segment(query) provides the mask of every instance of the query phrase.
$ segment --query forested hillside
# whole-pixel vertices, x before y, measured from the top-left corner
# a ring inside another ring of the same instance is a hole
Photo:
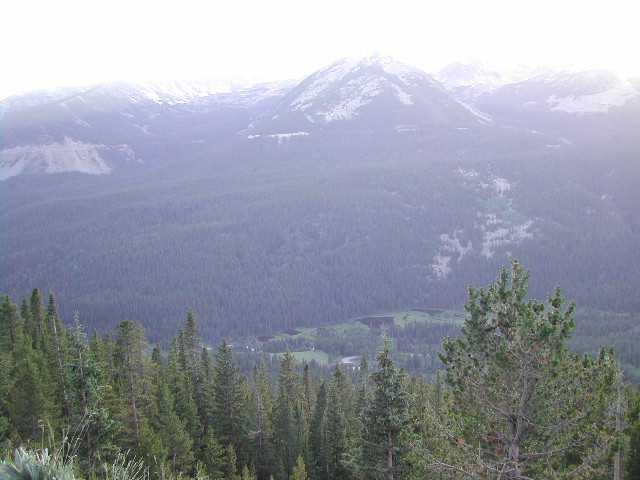
[[[405,149],[385,161],[297,160],[295,140],[290,145],[254,147],[224,158],[228,165],[205,161],[178,176],[159,168],[142,182],[136,177],[89,177],[78,174],[60,174],[53,183],[47,176],[9,179],[2,184],[3,291],[18,299],[34,286],[57,292],[65,319],[79,311],[87,327],[103,329],[113,321],[131,317],[149,328],[151,341],[164,341],[174,335],[182,313],[189,307],[200,313],[204,338],[215,343],[226,333],[262,335],[293,327],[325,325],[376,312],[412,308],[461,308],[468,283],[483,283],[515,254],[536,271],[531,290],[540,297],[560,283],[567,286],[567,295],[584,306],[613,311],[638,312],[640,250],[635,179],[639,177],[634,157],[554,154],[507,155],[471,160],[439,158],[415,159]],[[289,161],[276,155],[281,148],[293,155]]]
[[[237,480],[285,480],[458,478],[462,479],[589,478],[637,478],[640,391],[624,384],[612,352],[604,348],[596,356],[576,356],[566,348],[574,326],[573,305],[566,305],[559,289],[544,302],[527,299],[529,274],[516,261],[485,289],[470,288],[461,336],[444,340],[441,351],[442,373],[431,377],[409,375],[396,364],[393,341],[383,329],[376,359],[362,356],[356,368],[337,365],[327,371],[300,364],[289,350],[275,358],[275,373],[264,362],[254,363],[250,375],[241,374],[233,346],[225,340],[212,352],[202,347],[198,320],[191,309],[168,350],[149,344],[144,327],[127,319],[118,323],[112,333],[86,333],[78,316],[72,329],[63,326],[53,293],[46,303],[37,289],[18,306],[5,296],[0,305],[0,435],[5,453],[22,446],[32,452],[19,451],[0,467],[1,478],[20,478],[40,468],[57,478],[185,478]],[[51,448],[52,457],[33,451],[45,447]]]
[[[560,283],[581,307],[634,317],[640,312],[639,157],[640,93],[632,83],[607,72],[556,73],[465,94],[455,87],[476,76],[478,65],[441,71],[440,79],[388,57],[377,55],[356,59],[341,59],[299,81],[220,89],[214,84],[178,85],[166,91],[161,85],[120,83],[17,96],[2,101],[0,174],[1,292],[18,299],[35,286],[58,294],[61,315],[68,322],[77,310],[87,328],[106,332],[114,322],[129,318],[146,326],[150,340],[168,348],[188,307],[199,313],[202,338],[216,345],[226,335],[249,337],[272,335],[289,328],[329,326],[364,316],[399,310],[461,308],[468,284],[484,284],[512,258],[519,258],[535,271],[530,291],[540,298]]]

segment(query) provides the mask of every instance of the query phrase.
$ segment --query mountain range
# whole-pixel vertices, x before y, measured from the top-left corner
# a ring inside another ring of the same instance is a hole
[[[398,135],[440,129],[442,134],[465,149],[474,144],[474,135],[506,137],[505,129],[515,130],[522,140],[535,145],[586,142],[595,134],[600,142],[605,135],[634,134],[640,124],[640,96],[637,82],[622,79],[607,71],[568,72],[549,72],[519,81],[477,64],[470,65],[452,64],[433,76],[388,57],[375,56],[359,59],[342,59],[299,82],[278,82],[248,86],[222,84],[217,82],[146,84],[115,83],[85,88],[65,88],[49,93],[39,92],[5,99],[0,104],[2,124],[2,160],[0,164],[0,180],[23,173],[78,171],[91,174],[105,174],[207,150],[244,138],[271,137],[281,141],[293,135],[304,136],[317,132],[395,130]]]
[[[90,327],[102,328],[110,319],[132,317],[153,328],[152,339],[171,337],[188,306],[201,313],[204,337],[215,338],[229,331],[256,334],[294,326],[326,324],[346,318],[399,308],[461,306],[468,284],[484,284],[514,255],[535,271],[532,293],[543,296],[559,283],[586,307],[639,312],[640,266],[640,193],[640,79],[622,79],[607,71],[536,71],[506,75],[477,64],[453,64],[432,75],[383,55],[337,61],[301,80],[233,86],[216,82],[148,84],[117,83],[28,94],[0,101],[1,149],[2,291],[19,297],[35,286],[55,291],[67,316],[77,309]]]

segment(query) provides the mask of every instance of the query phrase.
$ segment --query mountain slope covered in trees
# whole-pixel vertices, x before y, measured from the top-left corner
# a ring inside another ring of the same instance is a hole
[[[462,100],[423,72],[387,58],[375,57],[357,61],[338,61],[297,84],[264,85],[188,99],[172,97],[127,83],[3,101],[3,159],[11,169],[29,164],[30,174],[12,175],[1,183],[2,292],[18,298],[35,286],[58,293],[63,318],[70,319],[77,310],[88,328],[106,329],[113,321],[128,318],[147,326],[151,340],[166,343],[176,332],[183,312],[190,307],[199,313],[203,338],[217,344],[227,334],[257,336],[300,326],[321,326],[379,312],[416,308],[462,307],[467,284],[485,282],[514,256],[533,268],[532,293],[542,297],[560,282],[581,306],[626,313],[640,312],[640,217],[638,213],[640,166],[635,122],[640,118],[638,96],[631,83],[600,73],[548,76],[503,86]],[[64,172],[69,159],[80,162],[85,154],[112,173],[97,176],[74,172],[46,174],[45,164]],[[578,104],[603,107],[592,111],[576,110]]]
[[[392,339],[382,332],[382,343],[374,362],[363,356],[358,368],[348,369],[338,365],[324,374],[298,362],[289,350],[276,359],[276,376],[264,362],[255,364],[250,375],[240,374],[231,345],[224,340],[213,354],[201,346],[197,319],[191,309],[167,352],[148,344],[143,326],[127,320],[118,323],[113,333],[86,335],[78,317],[74,329],[63,327],[53,294],[46,304],[37,289],[20,307],[4,296],[0,305],[0,372],[4,379],[0,399],[0,437],[5,452],[23,445],[56,448],[55,464],[47,455],[16,453],[15,464],[1,464],[0,475],[21,478],[20,472],[45,466],[60,474],[112,478],[118,465],[142,466],[144,478],[215,478],[227,480],[342,479],[480,478],[525,479],[537,476],[606,479],[618,471],[630,480],[637,469],[638,388],[623,388],[614,357],[604,348],[597,357],[573,355],[565,346],[573,327],[572,306],[566,307],[559,289],[545,302],[527,299],[528,273],[515,261],[510,272],[505,269],[487,289],[471,289],[462,337],[444,340],[442,358],[446,377],[410,376],[395,364]],[[616,420],[616,411],[626,413]]]

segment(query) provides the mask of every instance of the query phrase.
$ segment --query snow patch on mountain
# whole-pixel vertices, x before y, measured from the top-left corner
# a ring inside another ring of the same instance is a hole
[[[438,278],[446,278],[451,271],[450,260],[451,262],[451,256],[443,255],[437,255],[433,257],[433,262],[431,265],[433,271]]]
[[[454,91],[463,88],[474,88],[478,94],[488,91],[494,87],[503,84],[504,80],[501,78],[500,74],[487,68],[479,62],[474,62],[470,64],[456,63],[447,65],[433,76],[442,83],[447,90]]]
[[[545,67],[538,67],[534,68],[521,66],[512,68],[507,71],[497,69],[485,63],[476,60],[469,63],[451,63],[433,75],[445,88],[466,101],[472,101],[483,94],[505,85],[524,81],[550,71]]]
[[[465,256],[475,254],[487,258],[491,258],[500,250],[504,252],[504,247],[517,246],[525,240],[534,237],[533,225],[535,220],[526,218],[513,209],[513,201],[508,195],[513,189],[513,185],[506,178],[490,173],[481,174],[476,170],[459,167],[456,172],[460,174],[467,187],[479,192],[484,199],[484,206],[476,214],[476,220],[471,234],[463,229],[454,230],[453,234],[447,233],[440,234],[440,245],[431,262],[431,268],[437,278],[446,278],[454,267],[453,260],[461,261]],[[474,245],[471,240],[461,241],[464,237],[471,238],[483,238]],[[505,255],[512,255],[509,251]]]
[[[324,121],[328,123],[335,120],[349,119],[356,115],[359,108],[372,102],[374,98],[381,94],[385,85],[389,85],[391,83],[385,79],[377,77],[360,77],[349,82],[339,90],[342,100],[334,104],[328,106],[329,108],[325,111],[320,112],[320,116],[324,117]]]
[[[480,111],[464,102],[458,101],[458,103],[470,112],[477,118],[479,122],[486,125],[490,125],[495,124],[491,116],[485,113]]]
[[[573,114],[606,113],[610,108],[623,106],[630,100],[636,98],[640,95],[630,83],[622,81],[613,85],[605,90],[594,94],[578,96],[571,95],[563,98],[559,98],[555,95],[548,97],[547,103],[552,110],[565,112]]]
[[[166,103],[171,104],[188,103],[194,99],[221,93],[230,93],[232,89],[231,85],[225,82],[210,80],[194,80],[176,81],[166,80],[168,81],[151,82],[147,82],[139,84],[140,92],[149,99],[159,104]]]
[[[440,251],[438,255],[434,256],[433,261],[431,265],[433,270],[437,277],[442,278],[446,277],[451,272],[451,261],[456,256],[459,263],[464,257],[464,256],[473,251],[473,244],[469,239],[464,246],[458,237],[463,234],[463,230],[458,230],[451,236],[447,233],[440,235],[441,245]]]
[[[266,138],[273,138],[277,139],[277,143],[280,145],[289,141],[293,137],[298,137],[307,136],[310,134],[307,132],[296,132],[294,133],[279,134],[261,135],[257,134],[255,135],[251,135],[247,136],[247,139]]]
[[[396,95],[399,101],[405,105],[413,105],[414,103],[411,98],[411,95],[410,95],[399,87],[400,86],[394,85],[393,86],[396,91]]]
[[[333,121],[349,119],[357,115],[360,108],[373,102],[375,98],[388,91],[393,92],[398,101],[405,105],[414,105],[412,98],[403,86],[416,86],[416,76],[427,76],[424,72],[400,63],[389,57],[376,55],[365,58],[349,58],[340,60],[328,67],[317,72],[311,77],[307,86],[289,105],[291,110],[303,112],[313,123],[320,122],[329,123]],[[319,104],[320,99],[324,99],[323,103]]]
[[[529,220],[522,224],[509,227],[501,226],[495,229],[488,228],[488,224],[501,225],[501,222],[494,216],[489,218],[487,224],[481,226],[484,233],[481,254],[487,258],[491,258],[495,254],[498,247],[505,246],[516,245],[529,238],[533,238],[533,233],[529,231],[533,224],[533,220]]]
[[[341,60],[318,72],[314,75],[311,83],[304,91],[301,95],[291,102],[292,109],[297,110],[304,110],[311,106],[313,100],[320,96],[336,82],[340,81],[343,78],[351,71],[354,65],[348,61]]]
[[[477,190],[491,190],[499,196],[504,197],[506,192],[510,191],[512,187],[509,181],[505,178],[489,173],[488,178],[482,176],[474,169],[466,169],[458,166],[457,172],[471,185]]]

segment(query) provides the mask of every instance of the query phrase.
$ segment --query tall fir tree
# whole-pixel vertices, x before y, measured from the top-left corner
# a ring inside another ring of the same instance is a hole
[[[211,478],[225,480],[228,469],[227,463],[228,459],[227,450],[217,439],[213,431],[214,430],[209,430],[204,443],[204,450],[203,460],[207,473]]]
[[[276,445],[273,421],[274,411],[274,401],[269,379],[269,372],[264,362],[262,362],[254,367],[253,376],[253,392],[252,399],[253,411],[251,429],[253,436],[253,460],[256,466],[256,474],[260,480],[268,480],[269,476],[276,470],[275,463],[275,449]]]
[[[205,437],[207,436],[209,432],[214,432],[214,364],[211,356],[206,348],[202,348],[200,355],[200,361],[198,381],[196,385],[195,400],[198,413]]]
[[[122,421],[127,428],[123,430],[122,446],[126,448],[134,448],[138,446],[141,438],[141,427],[144,417],[144,406],[148,405],[149,399],[150,361],[148,352],[149,346],[146,340],[144,326],[127,320],[118,323],[118,330],[115,343],[114,358],[114,377],[124,408]]]
[[[185,353],[187,366],[193,378],[193,383],[198,384],[198,373],[200,364],[201,342],[200,336],[195,314],[191,308],[189,308],[187,314],[187,319],[185,324],[181,330],[181,339]]]
[[[31,336],[34,342],[34,348],[43,349],[46,347],[44,345],[47,328],[46,318],[47,320],[47,311],[45,306],[43,297],[38,288],[35,288],[32,292],[30,299],[30,312],[31,316],[29,324]]]
[[[338,364],[332,373],[327,394],[323,426],[322,444],[324,449],[326,465],[325,466],[326,478],[330,480],[345,479],[349,478],[349,471],[345,465],[346,455],[351,445],[353,434],[358,432],[358,422],[355,411],[356,397],[353,384],[350,378]]]
[[[327,453],[324,442],[326,425],[327,386],[325,380],[321,379],[317,382],[314,409],[309,425],[309,460],[308,467],[312,477],[318,480],[327,480],[328,475],[327,470]]]
[[[279,449],[279,459],[284,478],[289,479],[293,473],[293,468],[298,457],[303,451],[305,427],[304,401],[297,361],[288,348],[281,358],[278,379],[278,388],[275,412],[275,428]]]
[[[189,367],[183,343],[180,338],[173,340],[168,356],[166,369],[168,382],[175,404],[175,410],[180,413],[180,417],[185,423],[186,430],[196,443],[196,448],[199,449],[201,440],[203,440],[201,424],[196,403],[194,378]]]
[[[58,381],[57,390],[62,410],[62,414],[66,417],[69,413],[70,407],[69,395],[67,383],[67,374],[65,367],[69,362],[68,339],[59,314],[56,301],[53,292],[49,293],[49,302],[47,308],[47,343],[50,357],[53,368],[56,372],[56,377]]]
[[[0,367],[2,371],[2,396],[0,403],[3,408],[3,417],[7,430],[11,421],[10,434],[17,435],[22,442],[42,441],[47,435],[57,435],[62,423],[59,399],[56,388],[57,370],[53,368],[50,357],[45,351],[34,348],[32,338],[21,315],[19,307],[13,303],[8,296],[4,296],[0,304]]]
[[[119,451],[115,443],[116,435],[121,427],[120,423],[111,418],[108,410],[103,403],[105,394],[111,387],[101,383],[102,378],[100,372],[103,367],[93,356],[77,314],[74,319],[76,328],[70,338],[71,361],[67,369],[69,391],[70,409],[67,424],[77,446],[77,456],[85,471],[95,473],[102,463],[113,461],[116,457]]]
[[[172,474],[189,474],[194,466],[195,458],[193,448],[195,443],[187,431],[185,423],[178,415],[172,394],[167,384],[167,380],[162,369],[158,369],[154,381],[153,401],[154,405],[149,423],[158,434],[166,451],[168,466]]]
[[[246,462],[248,457],[248,438],[246,433],[248,428],[248,410],[247,393],[239,374],[239,368],[234,360],[232,351],[225,339],[215,354],[213,377],[213,417],[216,436],[224,446],[233,445],[236,453],[241,462]]]
[[[405,375],[397,368],[391,356],[393,348],[392,341],[384,331],[382,339],[382,345],[376,358],[380,369],[370,374],[373,385],[371,393],[360,415],[362,427],[361,436],[356,441],[349,463],[354,476],[366,480],[398,480],[405,475],[401,460],[407,447],[402,441],[401,434],[408,424],[408,415],[409,400],[405,385]]]

